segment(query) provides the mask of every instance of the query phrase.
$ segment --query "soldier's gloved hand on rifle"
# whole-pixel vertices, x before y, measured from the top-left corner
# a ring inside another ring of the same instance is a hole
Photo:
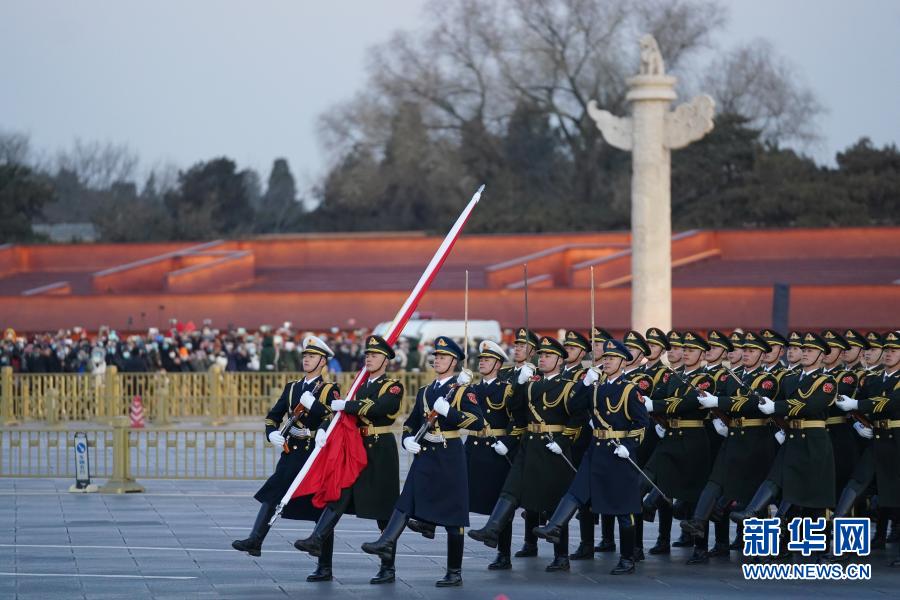
[[[315,444],[317,448],[321,448],[325,445],[326,441],[326,429],[318,429],[315,436]]]
[[[857,433],[862,437],[866,439],[873,439],[873,429],[865,426],[861,423],[857,422],[853,422],[853,426]]]
[[[629,458],[630,454],[628,450],[624,445],[620,444],[614,450],[614,454],[619,457],[625,459]]]
[[[599,380],[599,375],[597,371],[593,366],[586,371],[585,375],[582,380],[583,384],[586,386],[590,386]]]
[[[700,404],[703,408],[718,408],[718,397],[714,395],[708,393],[705,395],[698,396],[698,400]]]
[[[773,401],[767,397],[761,397],[761,401],[759,405],[759,409],[762,413],[770,415],[774,413],[775,406]]]
[[[520,370],[516,381],[520,384],[525,384],[533,376],[534,372],[534,367],[529,363],[524,364]]]
[[[285,438],[281,435],[279,431],[274,430],[267,435],[269,441],[273,446],[280,447],[285,443]]]
[[[651,398],[647,396],[642,396],[643,402],[644,400],[645,407],[648,412],[653,412],[654,408],[653,402]]]
[[[664,438],[666,434],[666,429],[657,423],[654,428],[659,438]]]
[[[546,448],[555,454],[560,455],[563,453],[562,449],[556,441],[552,441],[546,444]]]
[[[462,385],[468,385],[473,379],[473,374],[471,370],[464,368],[458,375],[456,380],[457,384]]]
[[[778,441],[779,445],[783,444],[785,440],[785,434],[784,430],[779,429],[774,435],[775,439]]]
[[[436,400],[433,405],[433,409],[441,416],[447,416],[450,408],[450,404],[442,397]]]
[[[316,400],[315,396],[311,392],[307,391],[301,395],[300,399],[300,403],[308,410],[313,404]]]
[[[836,401],[835,403],[841,410],[845,411],[856,410],[858,407],[858,401],[845,395],[841,395]]]
[[[728,428],[723,421],[719,418],[713,419],[713,424],[716,431],[720,436],[724,437],[728,437]]]
[[[338,400],[333,400],[331,403],[331,409],[335,412],[344,411],[346,406],[346,400],[342,399]]]
[[[491,448],[492,447],[498,455],[503,456],[507,455],[509,449],[500,441],[495,442],[497,443],[492,444]]]
[[[413,437],[408,437],[403,440],[403,445],[404,449],[414,455],[419,453],[421,449],[421,445],[416,442]]]

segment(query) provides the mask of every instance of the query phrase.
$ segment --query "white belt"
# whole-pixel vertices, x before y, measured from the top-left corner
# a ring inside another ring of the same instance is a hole
[[[291,427],[288,433],[292,436],[300,438],[307,438],[311,436],[310,429],[306,428]]]
[[[425,433],[422,438],[427,441],[433,443],[444,443],[445,439],[443,435],[436,434],[432,433]]]

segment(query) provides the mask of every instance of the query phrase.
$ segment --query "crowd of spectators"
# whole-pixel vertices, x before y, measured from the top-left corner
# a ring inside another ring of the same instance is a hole
[[[85,373],[102,374],[108,366],[115,365],[120,372],[204,372],[215,364],[227,371],[298,372],[302,370],[301,359],[302,340],[311,333],[325,340],[335,353],[328,366],[331,372],[358,371],[363,365],[363,346],[368,330],[313,332],[298,330],[288,322],[277,328],[264,326],[255,331],[238,328],[216,329],[208,322],[201,327],[173,322],[166,332],[153,327],[142,333],[123,333],[104,327],[93,333],[80,327],[38,334],[19,335],[12,329],[5,330],[0,351],[0,366],[10,366],[18,373]],[[396,356],[389,367],[391,371],[420,371],[428,368],[432,340],[415,340],[401,337],[394,345]],[[470,347],[470,367],[474,367],[477,341],[473,340]]]

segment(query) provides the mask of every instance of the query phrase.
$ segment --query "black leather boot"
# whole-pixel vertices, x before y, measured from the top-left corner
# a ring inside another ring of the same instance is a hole
[[[249,555],[257,557],[261,555],[261,545],[269,530],[269,522],[274,514],[276,507],[275,503],[261,503],[261,505],[249,537],[243,540],[236,540],[232,542],[232,547],[237,550],[249,553]]]
[[[395,509],[392,514],[390,519],[378,540],[362,544],[362,550],[367,553],[377,555],[384,561],[392,561],[396,550],[396,542],[402,533],[408,520],[408,515]]]
[[[454,587],[462,585],[461,568],[463,555],[464,537],[461,530],[455,531],[448,531],[447,552],[447,570],[445,576],[434,584],[438,587]]]
[[[736,534],[733,542],[729,545],[729,549],[736,551],[741,551],[743,547],[743,524],[739,523],[736,527]]]
[[[643,537],[644,523],[641,514],[635,514],[633,520],[635,547],[633,554],[634,561],[637,562],[645,560]]]
[[[722,492],[721,486],[712,482],[708,482],[702,491],[691,518],[680,521],[680,526],[683,531],[692,536],[701,536],[705,538],[707,529],[707,524],[714,507]]]
[[[498,499],[492,512],[485,526],[479,529],[471,529],[467,532],[469,537],[483,543],[489,547],[494,548],[498,546],[500,534],[512,518],[517,504],[508,496],[501,495]]]
[[[554,544],[554,559],[545,569],[547,572],[570,571],[570,563],[568,557],[568,525],[563,525],[559,533],[559,541]],[[555,516],[559,508],[554,513]]]
[[[708,535],[706,530],[702,537],[698,536],[693,536],[694,548],[692,555],[688,560],[686,564],[690,565],[705,564],[709,562],[708,546],[707,539]],[[708,529],[708,522],[703,522],[706,523]]]
[[[567,525],[579,507],[578,501],[571,494],[565,494],[561,499],[554,512],[547,524],[533,529],[534,534],[538,537],[549,541],[554,544],[559,544],[562,540],[562,534]]]
[[[594,553],[615,552],[616,546],[614,536],[615,517],[611,515],[601,515],[600,519],[601,527],[601,540],[594,548]]]
[[[594,515],[587,506],[579,508],[578,513],[580,540],[579,545],[575,552],[569,555],[570,560],[586,560],[594,558]]]
[[[434,539],[435,537],[436,526],[434,524],[415,519],[410,519],[407,524],[407,527],[412,531],[420,534],[427,539]]]
[[[642,505],[643,512],[642,517],[645,522],[654,522],[656,518],[656,513],[660,503],[662,500],[661,494],[654,488],[645,496]]]
[[[334,535],[332,531],[325,538],[320,545],[320,557],[315,571],[305,579],[309,582],[319,582],[330,581],[333,579],[332,566]]]
[[[322,550],[322,546],[326,538],[333,535],[334,528],[339,520],[341,515],[330,508],[326,506],[316,524],[313,531],[309,537],[305,539],[299,539],[294,542],[294,547],[298,550],[306,552],[315,557],[320,557]]]
[[[764,510],[781,491],[777,485],[769,480],[765,480],[757,490],[752,498],[742,510],[732,511],[729,517],[733,523],[742,523],[746,518],[755,517]]]
[[[845,517],[849,515],[853,508],[859,497],[859,492],[851,479],[843,489],[836,505],[833,515],[835,517]]]
[[[673,517],[672,512],[672,507],[666,503],[659,506],[659,522],[658,537],[655,545],[648,551],[652,555],[662,555],[669,554],[671,550],[671,546],[670,542]]]
[[[726,558],[730,556],[730,546],[728,542],[716,542],[712,550],[707,553],[710,558],[717,557]]]
[[[494,561],[488,565],[488,570],[506,570],[511,569],[512,565],[510,557],[511,552],[512,524],[510,521],[501,532],[498,547],[498,553]]]
[[[882,550],[886,548],[886,540],[888,527],[891,514],[891,509],[879,507],[876,511],[876,515],[875,530],[871,542],[871,550]]]
[[[379,570],[375,577],[370,579],[370,584],[376,584],[393,583],[395,579],[394,556],[396,552],[396,543],[389,559],[381,558],[381,562]],[[377,522],[379,529],[383,531],[388,526],[388,521],[382,520],[378,520]]]
[[[618,517],[619,525],[619,537],[622,551],[617,566],[610,573],[614,575],[629,574],[634,573],[636,560],[634,559],[636,553],[635,542],[635,528],[633,524],[634,516],[629,514],[627,517]]]
[[[518,558],[525,557],[534,557],[538,555],[537,539],[533,532],[534,528],[542,524],[540,515],[535,512],[526,510],[522,513],[525,523],[524,543],[520,550],[513,555]]]

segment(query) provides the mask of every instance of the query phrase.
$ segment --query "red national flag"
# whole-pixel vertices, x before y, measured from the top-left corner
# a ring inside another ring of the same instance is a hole
[[[318,457],[312,464],[305,477],[294,492],[292,498],[312,494],[312,504],[317,508],[322,508],[327,504],[340,498],[341,490],[351,486],[367,464],[367,455],[358,428],[355,415],[344,414],[327,437],[327,443],[320,450]]]

